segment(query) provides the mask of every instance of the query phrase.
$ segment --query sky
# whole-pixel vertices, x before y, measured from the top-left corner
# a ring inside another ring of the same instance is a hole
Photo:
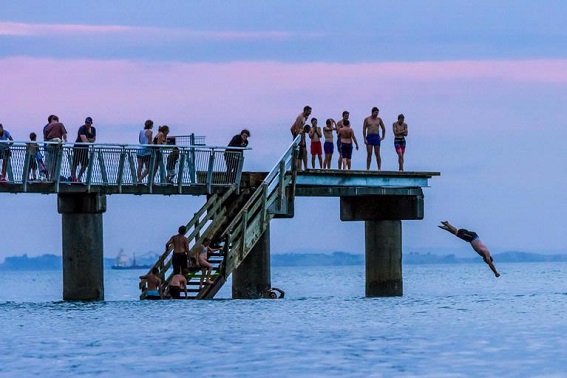
[[[208,145],[224,145],[243,128],[251,129],[250,148],[245,157],[245,171],[269,171],[291,142],[289,127],[306,104],[313,108],[313,117],[339,119],[343,110],[349,110],[356,135],[362,142],[362,121],[377,105],[387,130],[381,153],[383,170],[398,170],[391,128],[399,113],[405,114],[408,130],[405,170],[440,172],[425,189],[425,219],[418,221],[403,221],[403,252],[470,255],[470,246],[435,227],[441,219],[477,232],[493,253],[512,250],[545,253],[567,253],[562,217],[567,211],[567,202],[561,192],[567,185],[564,145],[567,138],[567,30],[564,19],[567,3],[560,1],[350,1],[160,1],[23,1],[0,2],[0,121],[17,141],[25,141],[31,131],[39,132],[50,114],[57,114],[72,136],[87,116],[93,117],[99,143],[135,143],[146,118],[170,126],[172,135],[204,134]],[[104,215],[104,255],[113,258],[121,248],[138,256],[161,251],[163,243],[205,203],[205,197],[107,196],[107,211]],[[364,253],[364,223],[339,221],[339,198],[297,198],[295,218],[271,222],[271,252]],[[61,254],[61,220],[54,195],[0,194],[0,207],[3,221],[0,260],[11,255]],[[353,153],[353,169],[365,169],[366,153],[362,150]]]

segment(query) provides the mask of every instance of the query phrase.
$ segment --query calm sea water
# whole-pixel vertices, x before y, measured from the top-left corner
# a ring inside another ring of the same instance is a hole
[[[404,265],[404,296],[396,298],[364,298],[364,267],[272,267],[272,284],[287,291],[284,300],[230,300],[230,281],[219,294],[219,299],[207,301],[139,301],[137,287],[139,271],[105,271],[105,301],[97,303],[62,303],[62,272],[0,272],[0,376],[67,376],[71,375],[134,376],[149,374],[166,377],[184,376],[193,377],[230,376],[242,377],[337,376],[522,377],[567,377],[567,263],[498,264],[502,277],[496,280],[483,263],[460,265]]]

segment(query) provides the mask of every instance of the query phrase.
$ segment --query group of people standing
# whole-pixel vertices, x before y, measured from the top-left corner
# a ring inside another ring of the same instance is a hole
[[[60,123],[58,115],[49,115],[48,122],[43,128],[42,132],[43,140],[47,143],[45,148],[46,158],[45,165],[43,160],[43,156],[37,143],[37,135],[34,131],[29,134],[29,141],[26,147],[27,153],[30,157],[28,176],[29,180],[36,180],[38,177],[38,168],[44,175],[46,179],[53,179],[55,172],[57,158],[57,154],[61,152],[61,144],[67,141],[67,131],[63,123]],[[81,143],[94,143],[96,140],[96,131],[91,117],[86,117],[84,124],[79,127],[73,151],[70,182],[79,182],[87,168],[89,159],[88,152],[88,146]],[[0,181],[6,182],[6,175],[8,158],[11,156],[10,145],[13,141],[12,135],[0,124],[0,141],[6,141],[0,144],[0,157],[3,161],[0,177]],[[77,170],[80,165],[80,168],[77,176]]]
[[[331,118],[327,119],[324,128],[318,127],[318,121],[315,117],[310,118],[311,126],[307,123],[312,111],[311,106],[305,106],[302,113],[298,115],[290,130],[294,139],[299,135],[301,135],[297,165],[298,170],[308,169],[307,145],[307,135],[311,141],[310,150],[312,156],[311,161],[311,168],[315,168],[316,157],[319,162],[319,167],[323,169],[331,169],[331,163],[334,150],[333,131],[337,136],[336,144],[339,156],[338,161],[338,169],[350,170],[352,155],[354,148],[359,149],[358,141],[349,119],[350,113],[345,110],[342,114],[342,119],[336,122]],[[386,129],[383,121],[379,116],[379,111],[378,107],[373,107],[370,116],[366,117],[363,122],[362,133],[367,152],[366,170],[370,170],[373,153],[376,159],[377,169],[381,170],[380,146],[386,135]],[[408,132],[408,127],[405,121],[405,116],[401,113],[392,126],[394,138],[394,145],[398,158],[398,171],[404,171],[404,157]],[[323,139],[324,145],[320,144]],[[325,156],[322,158],[323,151]]]
[[[151,120],[146,120],[144,124],[144,128],[140,131],[138,137],[139,143],[144,146],[138,148],[136,153],[137,157],[137,183],[142,185],[143,181],[150,172],[150,168],[152,152],[155,154],[154,165],[154,175],[158,170],[159,164],[163,159],[163,154],[161,149],[152,149],[150,145],[162,146],[167,144],[168,137],[170,130],[168,125],[159,126],[157,134],[153,136],[153,130],[154,122]],[[167,174],[166,179],[167,183],[172,184],[175,176],[175,168],[180,156],[178,147],[173,147],[167,157],[166,166]]]

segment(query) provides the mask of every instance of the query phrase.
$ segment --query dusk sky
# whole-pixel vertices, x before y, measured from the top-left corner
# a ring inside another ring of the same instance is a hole
[[[418,250],[444,254],[471,255],[470,246],[436,227],[441,219],[476,231],[494,253],[510,250],[549,253],[567,253],[567,243],[563,237],[567,201],[561,191],[566,186],[567,96],[567,2],[561,1],[298,1],[134,1],[3,1],[0,6],[0,121],[17,141],[25,141],[31,131],[40,132],[49,114],[58,114],[73,140],[87,115],[93,117],[99,143],[135,143],[146,118],[170,126],[172,135],[204,134],[208,145],[224,145],[244,127],[251,130],[250,150],[245,155],[245,171],[269,171],[292,141],[288,128],[306,104],[312,106],[314,117],[340,119],[341,111],[349,109],[356,136],[362,144],[362,120],[377,106],[388,130],[382,148],[383,170],[398,170],[391,127],[399,113],[404,113],[408,127],[406,171],[441,171],[425,190],[425,220],[403,222],[403,253]],[[114,257],[120,248],[140,256],[150,251],[161,252],[164,242],[204,204],[205,197],[114,196],[107,197],[108,207],[104,217],[104,256]],[[339,221],[339,198],[297,198],[295,219],[271,221],[271,253],[341,251],[364,254],[364,223]],[[57,212],[56,195],[0,194],[1,223],[0,262],[8,255],[61,253],[61,217]],[[353,169],[365,169],[366,154],[363,148],[353,154]]]

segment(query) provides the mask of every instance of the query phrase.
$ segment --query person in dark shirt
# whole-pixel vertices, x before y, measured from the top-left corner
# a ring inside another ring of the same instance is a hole
[[[227,168],[228,175],[233,174],[238,170],[238,164],[242,156],[242,151],[237,149],[233,149],[227,148],[224,155]],[[243,129],[240,134],[233,136],[227,147],[248,147],[248,139],[250,136],[250,131],[246,129]]]
[[[94,143],[96,140],[96,129],[92,125],[93,121],[91,117],[87,117],[85,120],[85,124],[79,128],[77,138],[74,143],[80,143],[75,145],[73,151],[73,157],[71,175],[71,182],[80,182],[89,162],[88,150],[89,146],[82,144],[83,143]],[[80,164],[81,166],[78,176],[76,174],[77,169]]]
[[[500,277],[500,275],[497,271],[493,263],[493,259],[487,247],[479,238],[476,232],[465,229],[458,229],[450,224],[448,221],[442,221],[438,227],[451,233],[463,240],[470,243],[473,249],[482,257],[484,261],[490,268],[496,277]]]

